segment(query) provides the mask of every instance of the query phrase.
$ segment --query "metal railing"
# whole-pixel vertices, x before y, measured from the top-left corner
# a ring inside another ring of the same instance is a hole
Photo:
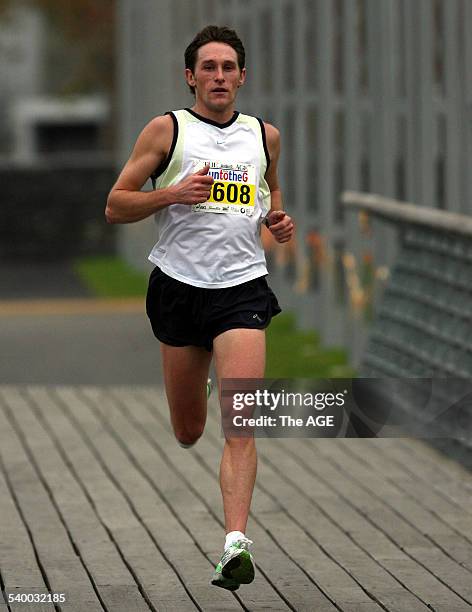
[[[442,231],[454,232],[472,237],[472,217],[423,206],[407,202],[402,202],[376,194],[347,191],[343,193],[341,200],[345,206],[372,213],[379,217],[405,224],[420,225]]]
[[[372,194],[345,192],[341,200],[349,208],[365,212],[395,225],[398,230],[398,249],[381,301],[374,308],[374,315],[359,370],[359,376],[432,379],[432,393],[425,418],[435,415],[443,415],[442,429],[444,436],[461,440],[463,445],[472,451],[472,404],[470,400],[472,372],[472,219],[466,216],[396,201]],[[418,407],[410,406],[410,411]]]

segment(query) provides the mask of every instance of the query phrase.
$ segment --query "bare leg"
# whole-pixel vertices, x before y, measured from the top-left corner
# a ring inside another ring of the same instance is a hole
[[[163,363],[164,378],[172,425],[176,438],[183,444],[194,444],[202,434],[206,423],[207,409],[206,385],[212,354],[203,348],[191,346],[181,347],[174,347],[161,343],[161,351]]]
[[[226,438],[220,469],[220,483],[223,500],[226,532],[239,531],[245,533],[251,500],[255,482],[257,467],[257,456],[254,438],[250,437]],[[265,330],[247,329],[232,329],[218,336],[214,341],[215,364],[219,382],[223,378],[263,378],[265,367]]]

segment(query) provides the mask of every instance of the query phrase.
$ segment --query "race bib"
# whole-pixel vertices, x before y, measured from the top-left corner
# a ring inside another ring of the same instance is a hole
[[[213,177],[214,181],[209,198],[206,202],[193,205],[191,209],[195,212],[205,212],[235,214],[252,216],[254,212],[256,188],[256,167],[250,164],[221,162],[206,160],[194,160],[194,173],[206,165],[210,166],[208,175]]]

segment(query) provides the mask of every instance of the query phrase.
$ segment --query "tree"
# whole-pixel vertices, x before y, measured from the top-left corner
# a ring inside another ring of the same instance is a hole
[[[60,44],[53,49],[51,44],[49,56],[54,62],[62,60],[67,77],[58,79],[54,93],[86,93],[94,91],[112,92],[114,71],[114,33],[116,0],[23,0],[22,5],[36,8],[44,14],[49,25],[51,35],[47,40],[61,39]],[[18,0],[0,0],[0,18],[6,17],[10,8],[18,5]],[[74,60],[68,59],[67,47]],[[61,45],[65,46],[59,53],[58,49]]]

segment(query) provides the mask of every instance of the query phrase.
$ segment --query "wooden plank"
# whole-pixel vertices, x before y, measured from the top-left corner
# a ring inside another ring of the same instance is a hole
[[[444,499],[449,500],[466,515],[470,514],[472,506],[472,484],[469,472],[456,463],[450,464],[450,459],[442,455],[438,451],[419,441],[401,439],[403,440],[385,440],[381,449],[402,466],[407,468],[418,478],[423,480],[435,492]],[[456,515],[453,523],[458,524]],[[452,467],[449,471],[448,466]]]
[[[1,468],[0,473],[0,566],[5,592],[14,593],[47,593],[48,589],[36,560],[34,551],[27,530],[13,496],[14,492],[9,489],[3,471],[2,461],[0,461]],[[41,612],[54,610],[54,606],[50,604],[38,604],[35,608]],[[0,431],[4,431],[3,427],[4,415],[0,410]],[[9,609],[16,610],[24,606],[14,605]],[[0,443],[0,458],[3,444]]]
[[[407,547],[416,545],[422,536],[407,525],[398,526],[395,522],[395,516],[375,499],[370,498],[358,485],[355,480],[356,473],[353,467],[348,476],[335,469],[321,457],[321,453],[316,453],[316,465],[307,473],[313,476],[316,470],[317,479],[312,485],[312,489],[320,490],[320,482],[339,493],[341,500],[325,501],[325,495],[321,494],[323,509],[340,524],[344,524],[350,536],[361,546],[365,546],[367,551],[398,581],[424,601],[436,605],[443,597],[449,598],[448,590],[403,552]],[[293,466],[284,456],[284,464],[289,476],[298,473],[300,482],[307,477],[298,461]],[[388,537],[389,520],[395,527],[395,541]],[[451,597],[448,605],[461,605],[457,598]],[[302,447],[294,447],[295,453],[301,452],[303,457]],[[314,463],[312,457],[308,460],[309,466]],[[282,445],[286,446],[287,441],[283,441]],[[317,493],[316,500],[321,496]]]
[[[215,609],[215,596],[228,610],[242,609],[237,600],[228,592],[211,587],[208,583],[212,569],[210,562],[190,530],[186,529],[170,507],[168,501],[186,494],[185,488],[172,473],[167,474],[147,448],[141,445],[141,440],[136,441],[129,424],[126,433],[126,444],[114,433],[115,423],[120,423],[122,419],[116,403],[112,401],[108,391],[101,389],[88,389],[80,393],[73,389],[64,388],[58,391],[65,413],[61,427],[72,440],[79,430],[86,442],[88,459],[85,455],[73,459],[81,478],[89,489],[98,513],[103,516],[123,550],[127,561],[144,585],[160,572],[153,563],[143,562],[142,557],[151,554],[145,550],[150,547],[142,534],[146,533],[150,544],[159,548],[166,560],[178,574],[188,594],[201,609]],[[143,452],[156,483],[142,471],[133,456],[137,450]],[[124,501],[109,491],[103,496],[101,489],[107,487],[106,481],[110,482]],[[168,592],[160,595],[167,600],[171,600],[176,586],[168,585]],[[55,413],[49,426],[56,427],[60,417]],[[176,607],[180,607],[178,597],[174,596]],[[67,452],[72,458],[73,448]],[[106,476],[106,480],[99,476],[102,472]],[[110,511],[110,505],[116,509]]]
[[[431,487],[430,483],[421,480],[403,464],[399,463],[391,454],[383,451],[387,448],[383,440],[371,440],[367,445],[361,440],[346,440],[340,446],[347,456],[353,456],[362,463],[383,476],[390,483],[413,500],[425,513],[421,521],[419,528],[460,564],[472,572],[472,507],[462,507],[452,502]],[[402,504],[402,513],[406,509]]]
[[[438,469],[442,479],[446,480],[449,478],[462,480],[470,489],[470,472],[458,462],[437,450],[432,446],[413,439],[401,439],[399,442],[403,448],[419,459],[422,457],[427,460]]]
[[[259,487],[279,499],[284,500],[282,504],[286,510],[310,536],[310,538],[337,562],[361,587],[371,598],[388,609],[392,606],[399,610],[426,610],[425,606],[407,590],[381,565],[378,556],[379,547],[385,544],[372,529],[369,533],[370,540],[352,537],[352,531],[357,525],[349,513],[349,509],[338,499],[330,501],[329,493],[320,487],[320,482],[305,478],[299,486],[293,486],[301,477],[301,470],[286,471],[287,458],[281,454],[280,444],[266,444],[264,449],[260,454]],[[283,475],[277,468],[283,464]]]
[[[175,514],[193,535],[197,544],[209,557],[215,565],[222,553],[224,533],[221,524],[222,520],[221,509],[217,505],[206,503],[206,498],[202,498],[191,485],[195,482],[199,482],[199,491],[206,475],[198,464],[192,464],[189,453],[182,453],[182,449],[177,445],[173,436],[166,435],[163,429],[154,419],[149,423],[149,416],[143,406],[122,389],[115,396],[120,400],[113,407],[113,417],[106,416],[107,421],[122,440],[126,439],[128,448],[132,456],[148,479],[152,480],[156,488],[162,488],[163,483],[169,483],[168,487],[164,487],[163,494]],[[258,581],[239,590],[237,595],[245,605],[281,610],[288,610],[287,606],[272,587],[261,575]],[[205,606],[211,605],[215,598],[215,588],[205,586],[205,590],[199,587],[206,599]],[[94,397],[89,393],[103,417],[105,403],[98,390]],[[208,583],[210,572],[206,569],[207,574],[204,579],[195,577],[195,585]],[[177,468],[179,454],[185,462],[183,475]],[[129,420],[122,414],[125,405]],[[139,427],[141,415],[146,421]],[[156,393],[156,401],[162,401]],[[212,486],[217,489],[216,481]],[[193,466],[195,473],[191,472]]]
[[[69,469],[68,463],[61,455],[54,443],[43,428],[44,422],[36,416],[25,402],[21,407],[18,401],[15,406],[15,413],[21,421],[22,430],[37,464],[46,481],[50,492],[66,524],[68,533],[97,586],[106,585],[130,585],[135,586],[135,582],[105,528],[98,518],[89,499]],[[38,388],[27,391],[31,401],[37,404],[42,412],[46,412],[51,404],[50,398],[44,390]],[[30,430],[35,435],[30,435]]]
[[[464,523],[455,524],[456,534],[437,517],[430,537],[442,537],[440,544],[465,565],[461,568],[430,543],[427,547],[418,529],[428,508],[413,500],[412,477],[398,460],[389,462],[384,450],[373,470],[365,463],[374,463],[377,455],[374,446],[362,458],[361,449],[347,446],[353,441],[339,441],[335,452],[316,442],[317,454],[313,454],[312,442],[259,440],[260,464],[249,534],[256,540],[259,574],[257,585],[266,584],[273,598],[257,592],[252,598],[251,585],[239,591],[242,605],[252,609],[264,604],[271,609],[302,609],[332,610],[334,604],[344,610],[425,610],[425,606],[407,590],[428,594],[435,610],[463,610],[471,608],[464,600],[454,599],[429,582],[433,576],[404,554],[417,555],[447,583],[464,592],[468,585],[462,584],[468,551],[460,531]],[[222,443],[215,400],[204,437],[191,452],[178,448],[170,431],[166,405],[153,389],[118,392],[119,402],[95,388],[84,395],[71,390],[59,390],[56,399],[44,390],[32,387],[28,396],[35,397],[38,409],[33,412],[18,392],[6,412],[24,437],[16,440],[30,451],[17,473],[20,484],[36,467],[73,540],[81,527],[91,530],[85,538],[100,534],[87,518],[81,526],[77,507],[84,505],[84,491],[77,483],[85,484],[95,491],[94,504],[103,511],[97,490],[103,486],[108,505],[116,503],[100,471],[113,483],[133,507],[131,514],[139,520],[124,523],[122,507],[111,510],[104,524],[113,529],[133,571],[144,584],[152,559],[137,548],[144,525],[154,539],[161,533],[166,506],[157,493],[164,494],[174,515],[174,526],[164,521],[163,545],[174,551],[176,564],[185,564],[189,553],[188,541],[174,543],[177,530],[201,532],[193,541],[201,558],[219,559],[223,539],[221,505],[216,479]],[[187,587],[205,609],[221,609],[221,600],[215,603],[215,589],[207,586],[201,576],[189,573]],[[102,585],[101,596],[114,609],[136,609],[127,585]],[[438,504],[437,511],[449,521],[461,511],[456,499],[449,501],[432,491],[428,497],[425,482],[423,504]],[[151,602],[159,602],[158,609],[176,608],[175,599],[162,599],[169,576],[163,575],[161,583],[148,581],[145,591]],[[467,473],[446,461],[442,479]],[[69,594],[77,609],[86,609],[80,587]],[[74,469],[80,462],[82,471],[77,482],[68,474],[69,464]],[[426,451],[424,462],[429,465],[442,456]],[[71,573],[70,563],[64,558],[62,580]],[[183,601],[184,609],[196,609],[186,592]],[[14,440],[14,430],[2,429],[2,453],[4,436]],[[217,590],[218,596],[228,595],[239,610],[242,606],[234,596]],[[159,413],[150,409],[151,402],[159,403]],[[404,524],[399,519],[397,511],[406,512]],[[388,479],[383,478],[382,469],[388,470]],[[350,465],[349,476],[342,466]],[[206,559],[206,573],[212,569]],[[75,505],[67,502],[77,496]]]
[[[126,610],[159,609],[161,601],[170,601],[186,610],[196,609],[185,591],[168,561],[160,552],[133,512],[125,496],[111,479],[78,431],[66,416],[69,409],[80,415],[83,405],[63,389],[58,389],[56,393],[36,388],[29,393],[36,403],[62,457],[67,459],[67,464],[95,512],[96,516],[85,522],[91,530],[90,521],[98,520],[110,541],[119,553],[119,557],[113,554],[110,544],[100,535],[95,548],[90,534],[84,524],[84,533],[80,541],[84,555],[84,561],[93,573],[97,586],[108,608]],[[74,519],[64,500],[69,519],[79,538],[81,523],[75,524]],[[54,449],[48,448],[48,455],[54,455]],[[145,595],[150,605],[146,604],[140,591]],[[95,434],[100,436],[100,431],[95,428]],[[61,404],[61,400],[71,405]]]
[[[149,606],[145,603],[133,577],[123,562],[104,525],[100,523],[89,500],[70,470],[70,466],[55,446],[56,441],[47,434],[38,411],[33,411],[29,405],[18,397],[15,406],[15,415],[18,420],[26,442],[48,488],[48,493],[52,497],[71,540],[99,593],[100,598],[108,609],[124,610],[148,610]],[[38,387],[25,392],[44,413],[50,411],[51,401],[47,393]]]
[[[403,570],[404,572],[404,564],[405,566],[404,560],[400,560],[402,561],[401,566],[399,563],[399,568],[400,566]],[[395,564],[393,560],[392,563],[394,567],[395,565]],[[461,608],[462,604],[463,603],[459,603],[461,604],[458,604]],[[200,442],[199,445],[200,448],[202,442]],[[449,605],[455,605],[450,602]],[[457,601],[456,603],[458,603]]]
[[[297,586],[305,580],[293,567],[290,562],[285,562],[286,575],[280,576],[280,567],[274,565],[274,561],[280,557],[280,552],[274,549],[274,545],[267,541],[267,536],[256,527],[251,532],[251,537],[254,537],[257,543],[257,558],[259,566],[263,566],[265,574],[269,576],[271,581],[277,584],[284,583],[283,595],[287,597],[291,603],[295,605],[292,598],[297,595]],[[217,477],[216,470],[212,478],[206,478],[203,482],[199,477],[199,488],[204,494],[205,499],[211,507],[221,507],[220,491],[213,484]],[[194,465],[193,469],[197,469],[198,463],[192,464],[189,459],[182,457],[182,461],[185,460],[186,472],[192,481],[192,465]],[[220,446],[217,450],[213,462],[215,470],[218,466],[221,456],[221,439]],[[162,419],[162,426],[168,428],[168,420]],[[175,447],[175,443],[172,439],[171,445]],[[261,546],[265,554],[261,555]],[[297,601],[297,610],[301,603]],[[204,489],[201,488],[203,483],[205,483]],[[287,579],[287,574],[291,577]],[[318,605],[322,605],[322,600]],[[285,589],[285,582],[287,585]]]
[[[257,543],[256,560],[259,569],[280,591],[282,596],[296,609],[313,609],[306,606],[316,606],[317,610],[335,610],[331,603],[290,558],[284,554],[272,539],[268,537],[264,526],[257,523],[251,526],[250,536]],[[213,508],[221,509],[221,498],[218,483],[218,468],[221,457],[222,441],[213,446],[200,439],[197,449],[203,449],[201,453],[193,449],[191,453],[182,453],[176,445],[174,438],[170,436],[159,436],[159,445],[164,453],[172,459],[172,465],[176,467],[191,487],[193,482],[198,482],[198,490],[202,501],[207,508],[204,513]],[[136,419],[150,436],[157,436],[163,428],[170,433],[169,421],[167,415],[163,416],[161,410],[147,411],[138,407],[139,397],[134,400],[127,396],[125,401],[130,420]],[[219,544],[215,541],[217,559],[221,555],[224,535],[221,516],[219,528]],[[244,604],[259,607],[263,602],[255,600],[248,600],[241,594]],[[181,512],[188,513],[186,521],[191,522],[194,511],[183,508]],[[261,589],[260,577],[249,589],[256,590]],[[274,605],[280,599],[276,598],[270,605]],[[156,403],[156,395],[150,401]],[[248,589],[245,586],[244,595]]]
[[[0,429],[2,438],[1,451],[4,468],[13,489],[18,507],[29,530],[38,556],[46,574],[51,592],[66,593],[69,608],[74,612],[85,609],[92,611],[99,611],[103,609],[92,587],[89,577],[72,547],[68,534],[49,496],[43,480],[26,449],[24,442],[19,435],[17,419],[21,418],[22,407],[24,403],[18,393],[11,389],[0,389],[0,396],[3,405],[2,420]],[[36,435],[36,431],[32,429],[31,434]],[[28,584],[22,585],[26,590]]]
[[[337,605],[345,604],[349,610],[358,603],[362,608],[367,597],[371,603],[377,600],[375,591],[382,583],[382,572],[380,567],[377,572],[375,563],[370,564],[361,550],[357,550],[348,539],[342,535],[336,525],[333,529],[327,527],[326,517],[320,515],[307,503],[299,509],[299,494],[285,490],[277,480],[279,470],[275,470],[275,481],[270,473],[264,473],[257,479],[254,502],[258,514],[264,511],[264,527],[267,516],[274,515],[276,509],[286,514],[283,518],[277,516],[273,536],[276,540],[283,539],[285,550],[290,550],[290,556],[298,560],[301,566],[314,577],[319,587],[335,599]],[[405,601],[405,610],[425,610],[425,607],[406,592],[405,599],[400,588],[395,592],[391,585],[396,583],[391,579],[385,590],[391,594],[384,595],[392,601]],[[210,417],[204,437],[192,452],[198,454],[207,437],[213,439],[213,444],[217,446],[220,435],[219,422],[214,408],[210,413]],[[292,539],[296,525],[302,530],[309,545],[309,552],[300,544],[299,551]],[[359,580],[358,571],[369,577],[368,582],[375,584],[374,591],[365,589],[365,585]],[[281,500],[291,500],[285,508]],[[342,574],[347,572],[349,577],[342,579]],[[322,542],[322,547],[318,549],[319,537]],[[252,512],[252,520],[256,520],[256,513]],[[200,459],[207,455],[206,448]],[[317,536],[312,537],[314,528]],[[148,393],[149,398],[152,402],[152,395]],[[259,440],[258,444],[268,442]],[[324,553],[320,557],[319,549]],[[347,568],[344,561],[348,559]],[[342,570],[337,572],[334,567]],[[311,537],[306,537],[307,531]]]
[[[359,587],[360,586],[321,549],[313,545],[307,537],[305,532],[288,516],[281,506],[256,485],[252,507],[249,536],[254,537],[257,547],[257,559],[261,559],[260,546],[264,542],[263,535],[264,531],[268,531],[271,537],[280,549],[278,552],[270,551],[270,555],[280,559],[281,552],[305,573],[327,599],[344,609],[354,609],[358,605],[367,605],[366,609],[378,610],[382,609]],[[212,417],[209,420],[205,434],[192,452],[205,467],[215,480],[218,476],[218,464],[222,449],[223,441],[220,435],[219,423],[213,416],[217,412],[212,404]],[[286,574],[290,568],[286,561],[283,567],[270,568],[270,576],[276,579],[278,584],[292,585],[292,581],[296,584],[293,569],[288,580]],[[219,496],[209,480],[206,485],[199,479],[199,485],[207,500],[213,505],[220,503]],[[310,590],[305,589],[300,595],[304,600],[316,605]],[[284,587],[283,592],[289,599],[296,609],[300,609],[301,602],[292,599]],[[320,599],[318,593],[316,606],[317,610],[327,603]],[[185,464],[188,471],[189,460]],[[267,562],[263,559],[265,569]],[[282,575],[278,576],[282,569]],[[311,584],[311,590],[315,593]]]
[[[290,479],[285,476],[288,458],[282,455],[281,441],[258,440],[259,452],[259,473],[257,487],[278,500],[291,500],[285,507],[285,511],[308,532],[313,540],[348,573],[370,597],[384,606],[393,605],[395,610],[426,610],[425,605],[397,581],[380,565],[383,554],[395,559],[399,552],[397,548],[385,549],[385,538],[378,537],[382,535],[374,530],[361,534],[360,541],[356,542],[352,537],[353,530],[365,527],[365,519],[357,520],[338,494],[325,486],[318,480],[314,481],[313,477],[299,487],[295,487],[300,470],[291,461],[294,472],[290,472]],[[306,492],[316,488],[316,500],[311,495],[308,502]],[[272,453],[272,460],[267,459]]]
[[[423,534],[420,527],[424,518],[421,510],[373,472],[351,457],[346,461],[337,440],[317,440],[315,446],[309,440],[289,449],[290,454],[298,459],[295,464],[299,471],[306,470],[305,474],[321,475],[324,483],[328,478],[333,489],[337,490],[346,501],[386,536],[390,542],[406,553],[404,559],[383,560],[387,567],[422,598],[436,608],[437,604],[456,606],[466,603],[470,605],[471,591],[470,573],[446,555],[428,539]],[[400,514],[404,511],[408,516],[408,521]],[[286,449],[288,441],[283,441],[282,445]],[[316,459],[316,466],[312,466],[314,456]],[[286,459],[284,465],[288,468]],[[367,527],[363,529],[367,534]]]

